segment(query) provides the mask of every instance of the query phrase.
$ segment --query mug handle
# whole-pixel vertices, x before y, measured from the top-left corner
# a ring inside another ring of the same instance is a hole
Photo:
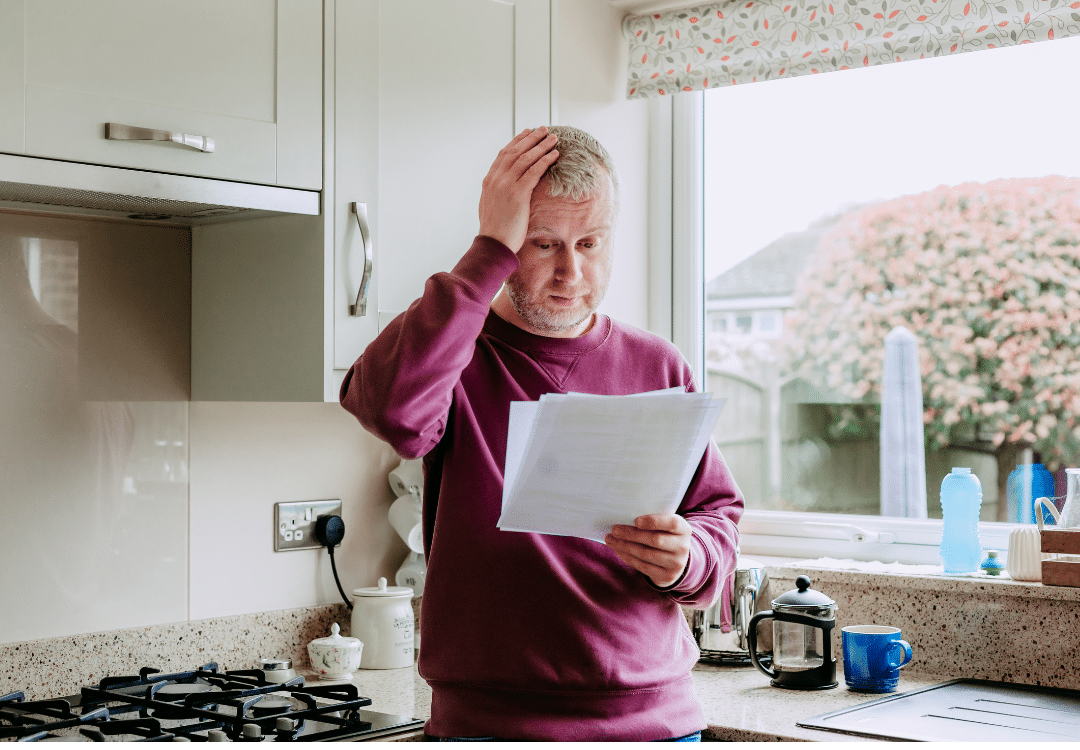
[[[892,641],[887,654],[887,661],[890,669],[898,669],[907,665],[912,660],[912,650],[909,643],[903,640]],[[893,658],[899,648],[901,653],[899,659]]]
[[[1046,509],[1053,518],[1056,525],[1060,525],[1060,515],[1052,499],[1045,497],[1039,497],[1034,502],[1034,508],[1037,526],[1041,532],[1044,526],[1043,515],[1041,510]]]
[[[776,671],[771,671],[762,665],[759,660],[756,648],[757,644],[757,624],[763,620],[773,618],[773,610],[758,612],[750,620],[747,626],[747,633],[748,651],[752,664],[760,671],[772,678],[777,678]]]

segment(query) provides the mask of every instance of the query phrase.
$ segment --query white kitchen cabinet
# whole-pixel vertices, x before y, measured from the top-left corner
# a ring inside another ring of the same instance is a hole
[[[0,0],[0,152],[22,153],[24,136],[23,76],[24,64],[23,53],[23,20],[21,10],[22,0]]]
[[[334,208],[338,275],[334,292],[334,367],[339,370],[350,367],[376,332],[422,293],[424,280],[434,273],[452,269],[478,230],[477,206],[482,181],[497,151],[521,129],[551,122],[550,0],[427,0],[405,3],[388,0],[337,0],[336,5],[336,143]],[[351,201],[366,201],[373,229],[375,278],[371,288],[367,320],[349,315],[349,304],[355,300],[358,262],[349,262],[358,247],[356,226],[348,210]]]
[[[551,122],[550,0],[326,0],[323,215],[204,226],[193,229],[193,301],[192,388],[194,400],[335,401],[342,376],[386,322],[422,293],[425,278],[454,266],[477,232],[477,206],[481,182],[498,150],[521,129]],[[361,280],[363,247],[351,203],[366,203],[371,233],[373,269],[365,316],[349,314]]]
[[[310,189],[322,187],[322,0],[189,0],[180,4],[154,0],[0,0],[0,151],[72,161]],[[107,140],[106,122],[214,138],[213,153],[169,142]]]

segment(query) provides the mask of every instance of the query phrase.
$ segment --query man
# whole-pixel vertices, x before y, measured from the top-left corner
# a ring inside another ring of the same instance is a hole
[[[428,568],[423,605],[420,673],[432,687],[431,717],[425,729],[433,737],[556,740],[662,740],[694,735],[706,726],[689,673],[699,654],[679,605],[706,606],[714,602],[733,567],[742,499],[716,448],[710,445],[676,514],[649,515],[613,528],[603,545],[584,539],[498,530],[510,403],[568,391],[620,395],[678,386],[693,390],[690,370],[671,343],[595,313],[609,283],[618,195],[616,173],[606,150],[586,132],[564,126],[523,131],[500,151],[484,181],[479,210],[480,234],[453,271],[429,278],[422,297],[380,334],[348,373],[341,389],[341,404],[404,457],[424,456],[425,484],[424,529]]]

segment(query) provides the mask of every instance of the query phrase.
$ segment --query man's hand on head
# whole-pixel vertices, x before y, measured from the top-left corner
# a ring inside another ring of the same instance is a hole
[[[688,562],[692,535],[690,524],[681,516],[676,514],[651,514],[636,518],[633,525],[615,525],[604,541],[623,562],[647,576],[658,587],[663,588],[673,585],[682,575]]]
[[[499,240],[515,253],[521,249],[527,234],[532,193],[549,166],[556,160],[559,154],[555,147],[558,138],[553,134],[549,134],[545,126],[532,130],[526,129],[500,151],[484,179],[479,207],[480,234]]]

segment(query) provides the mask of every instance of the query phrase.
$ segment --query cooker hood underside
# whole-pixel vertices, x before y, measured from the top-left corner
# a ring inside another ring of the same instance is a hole
[[[6,154],[0,154],[0,208],[35,213],[88,216],[188,226],[288,214],[318,215],[320,211],[320,192],[101,166]]]

